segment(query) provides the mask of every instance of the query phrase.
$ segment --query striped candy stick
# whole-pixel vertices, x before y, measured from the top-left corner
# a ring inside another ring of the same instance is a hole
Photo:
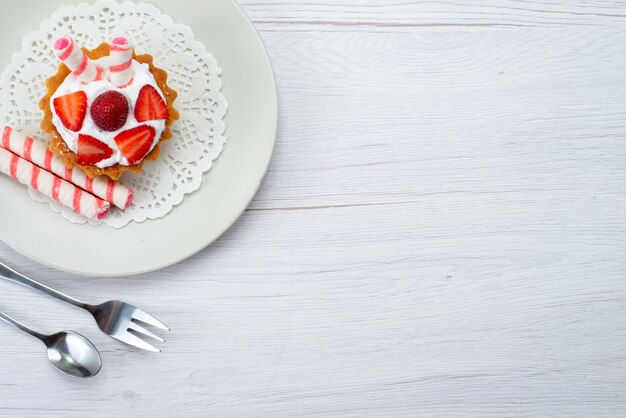
[[[54,51],[57,56],[72,72],[82,83],[87,83],[102,79],[102,73],[99,67],[92,61],[91,61],[83,50],[75,44],[73,38],[69,36],[64,36],[57,39],[54,44]]]
[[[112,83],[119,88],[127,87],[131,83],[133,78],[132,59],[132,46],[126,37],[119,37],[113,39],[110,43],[110,65],[109,63],[110,78]]]
[[[8,175],[12,177],[22,184],[29,186],[47,196],[71,208],[76,212],[81,214],[89,218],[103,219],[107,214],[110,207],[109,203],[97,198],[90,194],[47,171],[18,156],[3,148],[0,148],[0,172]]]
[[[77,168],[70,169],[65,166],[61,157],[52,153],[48,148],[39,142],[16,131],[11,126],[5,126],[2,130],[2,135],[0,141],[0,146],[44,169],[107,201],[120,208],[125,209],[129,207],[133,199],[133,192],[124,186],[102,176],[92,179],[87,176],[84,171]]]

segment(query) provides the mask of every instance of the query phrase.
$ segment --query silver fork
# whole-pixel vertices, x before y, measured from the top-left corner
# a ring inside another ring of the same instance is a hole
[[[140,336],[151,338],[163,343],[165,340],[143,327],[140,323],[147,324],[169,332],[168,327],[151,315],[142,310],[124,302],[116,300],[111,300],[98,305],[90,305],[73,298],[36,281],[14,270],[0,262],[0,278],[17,283],[36,290],[90,312],[101,330],[105,333],[118,340],[135,347],[154,352],[160,352],[160,350],[144,340]]]

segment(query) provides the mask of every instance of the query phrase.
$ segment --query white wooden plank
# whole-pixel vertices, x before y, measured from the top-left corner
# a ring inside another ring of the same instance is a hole
[[[626,19],[626,6],[625,2],[596,0],[592,1],[486,0],[478,2],[466,0],[450,1],[443,0],[421,1],[376,0],[360,1],[350,1],[318,0],[303,2],[286,2],[279,0],[272,0],[260,2],[255,0],[241,0],[241,4],[254,22],[263,30],[367,31],[406,31],[435,29],[454,30],[459,28],[468,29],[554,27],[590,25],[594,26],[623,25]]]

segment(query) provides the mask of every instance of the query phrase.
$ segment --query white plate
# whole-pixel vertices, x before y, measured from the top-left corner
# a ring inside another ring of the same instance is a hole
[[[238,6],[231,0],[188,1],[152,0],[154,4],[176,21],[191,26],[198,40],[204,43],[223,69],[223,93],[229,102],[229,110],[225,120],[228,143],[210,171],[206,173],[201,188],[196,192],[186,196],[182,203],[163,219],[132,224],[118,230],[103,226],[98,227],[72,224],[43,204],[31,201],[27,189],[4,176],[0,176],[0,239],[13,248],[36,261],[68,272],[92,276],[125,276],[153,271],[176,263],[204,248],[226,231],[245,209],[256,192],[267,169],[273,151],[277,122],[277,97],[272,68],[262,43],[252,25]],[[4,5],[4,18],[0,31],[4,40],[0,45],[0,63],[3,67],[20,48],[21,37],[25,32],[35,29],[59,7],[80,1],[44,0],[28,0],[29,7],[23,7],[23,2],[11,2]]]

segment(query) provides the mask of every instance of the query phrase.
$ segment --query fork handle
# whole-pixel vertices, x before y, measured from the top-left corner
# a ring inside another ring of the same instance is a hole
[[[58,299],[83,309],[88,309],[88,305],[63,293],[59,292],[22,274],[12,269],[0,261],[0,279],[11,281],[41,292]]]

